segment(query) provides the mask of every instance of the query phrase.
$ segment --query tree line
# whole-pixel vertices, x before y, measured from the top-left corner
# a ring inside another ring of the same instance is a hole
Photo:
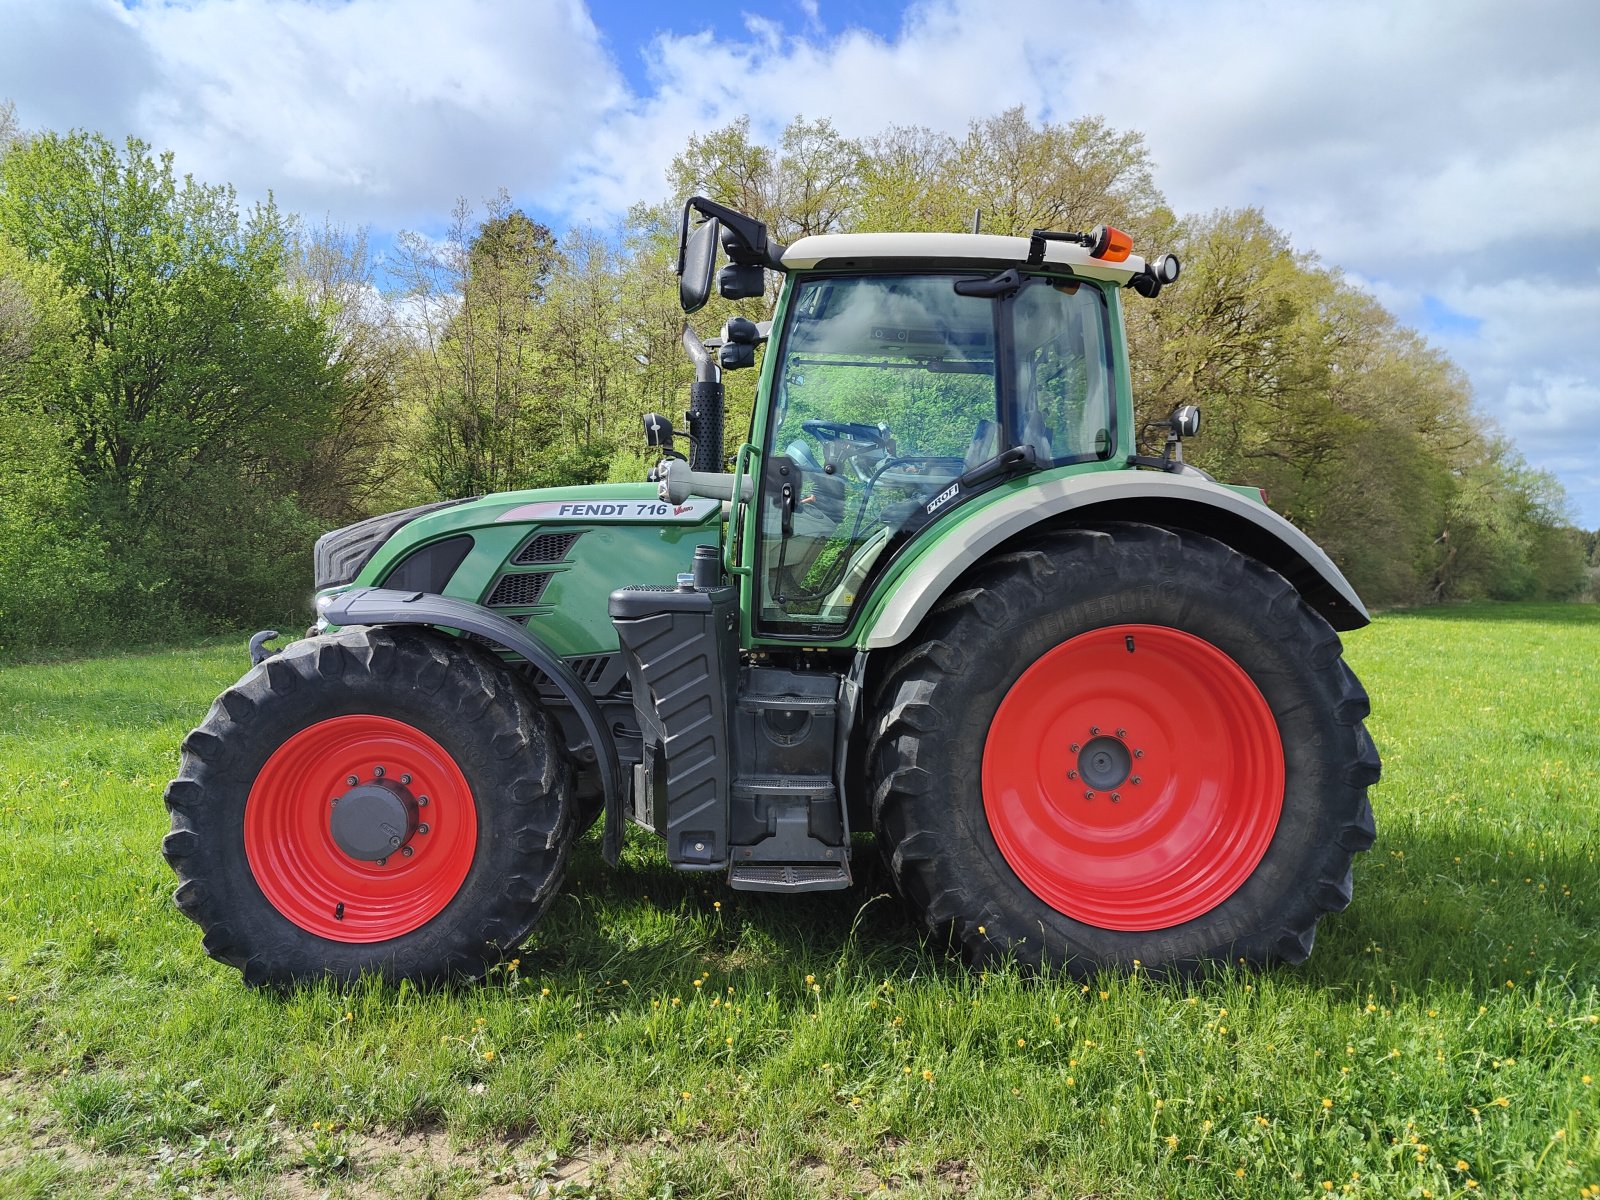
[[[638,417],[683,409],[690,379],[672,270],[679,201],[697,192],[763,219],[781,241],[832,231],[970,229],[1009,234],[1110,223],[1184,260],[1184,278],[1155,301],[1126,305],[1138,418],[1152,445],[1175,404],[1201,404],[1206,424],[1187,457],[1222,478],[1262,484],[1273,506],[1323,544],[1371,604],[1577,596],[1591,586],[1596,536],[1574,529],[1560,482],[1533,468],[1473,408],[1466,378],[1446,357],[1249,208],[1180,217],[1165,204],[1141,137],[1094,118],[1034,123],[1018,108],[973,123],[962,137],[902,126],[859,140],[799,117],[769,146],[742,121],[690,138],[671,164],[663,196],[636,204],[618,229],[573,228],[557,236],[500,194],[477,207],[459,202],[442,237],[403,232],[380,265],[363,231],[309,223],[268,203],[243,207],[231,188],[177,176],[171,156],[88,132],[25,134],[0,105],[0,650],[152,639],[273,620],[305,608],[311,542],[325,528],[413,503],[511,488],[642,478],[646,465]],[[754,372],[729,375],[730,444],[742,439],[753,399]],[[773,296],[713,304],[695,322],[707,333],[732,314],[769,317]]]

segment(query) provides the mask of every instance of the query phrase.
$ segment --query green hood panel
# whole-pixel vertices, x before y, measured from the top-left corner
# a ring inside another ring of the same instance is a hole
[[[635,584],[672,585],[678,573],[689,571],[696,546],[721,547],[722,507],[719,501],[695,500],[677,506],[659,501],[655,484],[640,483],[529,490],[494,494],[420,515],[400,527],[377,551],[347,587],[382,586],[390,572],[414,550],[464,534],[472,537],[472,547],[441,592],[448,597],[482,604],[523,624],[557,654],[567,657],[612,653],[619,647],[606,607],[611,591]]]

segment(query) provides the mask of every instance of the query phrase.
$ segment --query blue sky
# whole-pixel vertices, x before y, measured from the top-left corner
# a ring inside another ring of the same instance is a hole
[[[793,116],[826,117],[851,136],[912,123],[960,133],[970,121],[1021,103],[1032,117],[1061,120],[1092,113],[1145,137],[1162,191],[1180,213],[1255,204],[1302,249],[1319,254],[1450,354],[1471,379],[1480,411],[1510,433],[1529,460],[1562,478],[1583,527],[1600,526],[1600,2],[1586,0],[1006,0],[921,0],[891,5],[839,0],[661,6],[610,0],[0,0],[0,90],[27,127],[132,132],[176,153],[180,168],[306,214],[371,227],[380,245],[398,229],[439,230],[457,196],[477,202],[505,186],[518,204],[554,223],[615,223],[633,200],[662,198],[665,166],[688,137],[747,115],[757,135],[772,136]]]

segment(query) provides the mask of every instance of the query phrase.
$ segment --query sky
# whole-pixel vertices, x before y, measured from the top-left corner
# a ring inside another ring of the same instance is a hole
[[[1600,1],[1585,0],[812,0],[666,5],[616,0],[0,0],[0,100],[13,100],[23,128],[133,133],[176,154],[178,169],[315,218],[372,228],[377,245],[399,229],[439,230],[458,196],[477,202],[506,187],[516,203],[552,225],[616,222],[634,200],[664,198],[666,165],[689,137],[748,115],[756,135],[772,136],[794,116],[827,117],[848,136],[911,123],[961,134],[970,122],[1019,104],[1037,121],[1093,115],[1144,136],[1160,189],[1179,213],[1255,205],[1303,251],[1313,251],[1451,356],[1472,382],[1479,412],[1510,435],[1527,459],[1562,479],[1581,527],[1600,527]]]

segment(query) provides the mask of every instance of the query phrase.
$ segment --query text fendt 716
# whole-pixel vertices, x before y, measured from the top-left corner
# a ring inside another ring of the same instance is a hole
[[[904,900],[976,963],[1008,959],[1081,973],[1119,967],[1187,974],[1209,962],[1298,962],[1310,952],[1318,918],[1350,902],[1352,860],[1375,836],[1367,789],[1380,775],[1364,690],[1342,660],[1338,633],[1368,623],[1361,601],[1330,559],[1248,487],[1222,484],[1182,461],[1199,414],[1177,409],[1161,456],[1137,453],[1121,305],[1127,288],[1153,300],[1180,272],[1171,254],[1146,262],[1116,229],[1008,235],[901,233],[808,236],[784,247],[757,221],[697,196],[685,204],[677,264],[684,310],[699,310],[715,282],[724,298],[755,298],[782,276],[771,323],[732,319],[715,340],[683,335],[694,366],[685,458],[665,417],[644,419],[661,457],[651,482],[504,493],[428,505],[329,532],[316,545],[316,626],[279,652],[253,639],[251,668],[185,740],[163,852],[180,878],[176,903],[203,928],[205,950],[258,984],[376,975],[423,980],[476,975],[518,947],[558,892],[573,841],[603,813],[605,856],[615,864],[627,819],[658,833],[675,868],[720,874],[730,889],[782,893],[849,888],[856,833],[870,831]],[[753,366],[765,342],[749,436],[725,458],[722,370]]]

